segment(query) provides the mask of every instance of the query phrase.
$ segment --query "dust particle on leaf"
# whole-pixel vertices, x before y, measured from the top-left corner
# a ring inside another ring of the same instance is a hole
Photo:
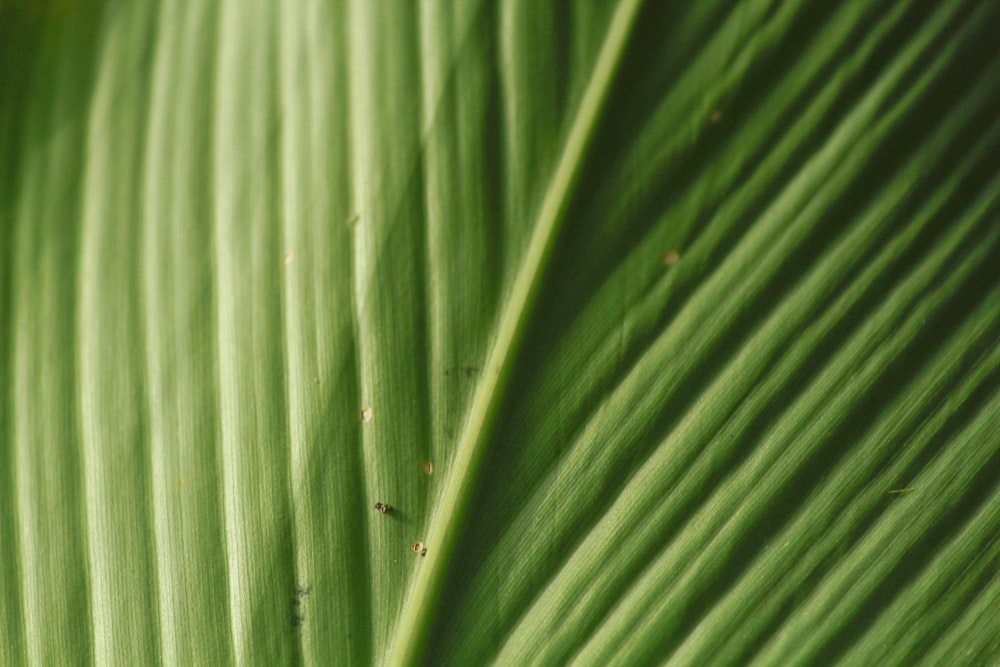
[[[283,262],[286,266],[291,264],[294,258],[294,254],[290,251],[283,253]]]
[[[666,266],[673,266],[679,261],[680,257],[678,253],[674,250],[670,250],[665,253],[662,257],[662,263]]]
[[[361,420],[363,423],[367,423],[371,421],[373,417],[373,411],[371,407],[363,407],[360,414],[361,416]]]

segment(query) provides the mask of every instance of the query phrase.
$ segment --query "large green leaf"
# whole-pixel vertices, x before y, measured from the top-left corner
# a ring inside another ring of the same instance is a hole
[[[995,665],[1000,659],[1000,44],[1000,6],[991,0],[581,2],[397,0],[0,1],[0,664],[673,664]]]

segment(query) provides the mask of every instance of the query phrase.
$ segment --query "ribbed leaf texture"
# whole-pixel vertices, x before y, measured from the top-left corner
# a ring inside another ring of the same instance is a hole
[[[699,0],[695,1],[253,0],[0,0],[0,664],[631,665],[996,665],[1000,660],[1000,4],[990,0]]]

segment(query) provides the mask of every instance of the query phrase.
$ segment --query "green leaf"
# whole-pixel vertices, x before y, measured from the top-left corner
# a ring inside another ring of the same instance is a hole
[[[729,0],[681,3],[392,0],[160,2],[2,0],[0,7],[0,664],[375,664],[982,665],[1000,661],[1000,182],[1000,9],[988,0],[850,2]]]

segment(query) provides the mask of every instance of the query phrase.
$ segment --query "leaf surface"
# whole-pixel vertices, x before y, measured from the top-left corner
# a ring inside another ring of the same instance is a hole
[[[993,33],[1000,11],[986,0],[944,2],[485,2],[54,2],[0,2],[0,577],[0,664],[105,664],[989,664],[1000,659],[1000,539],[1000,120],[1000,51]]]

